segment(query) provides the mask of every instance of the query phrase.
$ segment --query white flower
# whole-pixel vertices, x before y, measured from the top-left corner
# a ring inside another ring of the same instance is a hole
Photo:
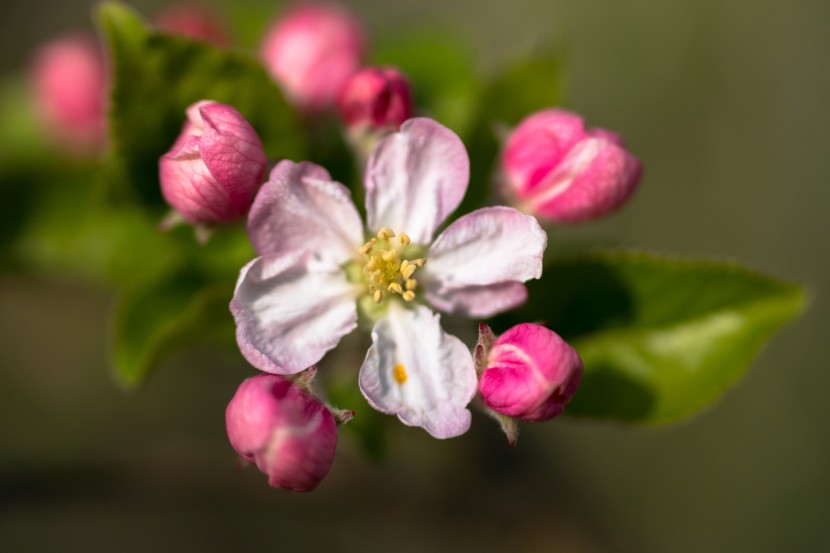
[[[363,225],[347,189],[316,164],[284,161],[276,166],[258,194],[249,214],[248,233],[259,256],[242,269],[231,306],[237,325],[237,341],[244,356],[258,369],[277,374],[295,374],[314,364],[357,326],[357,301],[376,301],[383,314],[372,330],[373,343],[360,370],[360,388],[371,405],[384,413],[395,414],[407,425],[420,426],[439,439],[460,435],[469,428],[471,416],[467,406],[476,392],[476,376],[470,352],[459,339],[442,331],[438,317],[420,299],[443,311],[484,318],[521,304],[528,296],[523,281],[540,277],[546,236],[534,218],[507,207],[483,208],[457,219],[433,241],[433,234],[462,200],[469,180],[469,160],[462,142],[452,131],[429,119],[417,118],[404,122],[400,131],[385,138],[371,155],[365,177],[367,226],[374,236],[365,242]]]

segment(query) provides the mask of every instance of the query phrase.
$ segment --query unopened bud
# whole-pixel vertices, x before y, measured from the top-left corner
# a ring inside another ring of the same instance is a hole
[[[338,98],[338,107],[340,115],[348,129],[355,131],[395,131],[406,120],[412,117],[413,110],[410,84],[404,75],[393,67],[367,67],[353,74],[347,81]]]
[[[94,39],[83,35],[60,38],[43,46],[36,55],[32,72],[35,90],[36,109],[49,133],[68,150],[83,154],[97,152],[104,143],[106,130],[105,106],[106,102],[107,72],[101,51]]]
[[[156,23],[159,28],[167,32],[177,34],[198,40],[209,42],[219,46],[228,45],[228,33],[216,14],[205,5],[193,4],[178,4],[166,8],[159,13],[156,19]]]
[[[298,492],[306,492],[314,490],[330,470],[337,444],[337,433],[335,420],[330,411],[315,397],[283,377],[269,374],[262,374],[248,379],[241,384],[226,410],[226,423],[229,440],[233,448],[243,457],[256,465],[258,469],[267,475],[271,486]]]
[[[518,207],[538,217],[558,223],[577,223],[601,217],[619,208],[635,191],[640,180],[642,169],[640,162],[625,149],[619,136],[611,132],[600,129],[586,131],[582,118],[575,114],[560,110],[550,109],[533,114],[522,121],[509,137],[501,161],[503,183],[507,193],[513,197]]]
[[[364,32],[358,21],[348,12],[338,5],[322,3],[302,3],[289,8],[272,26],[268,32],[261,53],[266,66],[291,100],[305,110],[313,112],[322,110],[334,104],[341,89],[350,75],[360,67],[365,48]]]
[[[187,109],[188,120],[171,150],[160,159],[160,178],[163,196],[188,222],[195,224],[214,224],[232,221],[246,216],[255,193],[264,179],[267,168],[267,161],[260,138],[248,121],[233,107],[210,101],[201,101]]]
[[[583,365],[576,351],[554,332],[540,325],[525,323],[513,327],[496,339],[488,353],[486,367],[479,382],[479,391],[485,404],[499,414],[531,422],[546,421],[559,415],[575,393],[581,380]]]

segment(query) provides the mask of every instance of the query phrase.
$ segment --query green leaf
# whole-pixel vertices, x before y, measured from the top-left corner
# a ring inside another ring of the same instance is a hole
[[[492,180],[504,135],[525,117],[538,110],[559,105],[562,101],[561,62],[559,56],[549,52],[539,52],[527,58],[522,59],[496,73],[487,83],[482,92],[467,145],[471,164],[470,187],[458,213],[465,213],[487,203],[493,187]]]
[[[234,335],[233,321],[228,306],[233,293],[233,281],[206,283],[200,276],[184,271],[180,271],[167,277],[138,284],[125,289],[121,293],[116,306],[112,350],[113,367],[119,380],[127,387],[134,387],[142,383],[151,371],[165,355],[179,347],[198,341],[231,342]]]
[[[529,284],[531,301],[521,311],[499,318],[499,329],[524,321],[542,321],[569,341],[581,355],[586,369],[581,387],[566,412],[572,415],[647,423],[665,423],[683,419],[710,404],[743,375],[765,341],[775,330],[801,313],[806,302],[802,287],[782,282],[732,263],[659,257],[651,254],[610,253],[553,262],[546,267],[543,279]]]
[[[211,99],[234,106],[248,119],[259,134],[269,157],[275,159],[299,159],[303,151],[297,119],[280,91],[257,60],[245,52],[221,49],[210,44],[148,29],[134,12],[121,4],[110,2],[102,5],[99,12],[100,24],[107,40],[112,67],[112,84],[110,108],[111,133],[113,154],[111,181],[116,184],[123,183],[127,191],[149,205],[162,205],[158,179],[158,160],[173,144],[185,120],[185,109],[194,102],[204,99]]]

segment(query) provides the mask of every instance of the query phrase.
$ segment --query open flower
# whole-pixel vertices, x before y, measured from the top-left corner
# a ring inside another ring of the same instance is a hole
[[[357,303],[371,305],[375,321],[371,345],[359,374],[360,388],[370,404],[381,412],[397,415],[404,424],[423,427],[436,438],[459,436],[469,428],[471,416],[466,407],[476,392],[476,375],[471,354],[459,339],[442,331],[438,317],[423,302],[443,311],[484,318],[522,303],[528,294],[523,282],[540,276],[547,237],[534,218],[507,207],[482,208],[458,219],[433,240],[434,233],[461,201],[469,179],[469,160],[463,144],[453,132],[430,119],[415,118],[404,123],[399,131],[381,141],[370,157],[365,177],[367,226],[372,236],[366,241],[363,225],[347,189],[316,164],[284,161],[276,166],[256,197],[249,215],[248,233],[259,256],[242,269],[231,306],[237,325],[237,341],[244,356],[258,369],[277,374],[294,374],[317,362],[357,325]]]

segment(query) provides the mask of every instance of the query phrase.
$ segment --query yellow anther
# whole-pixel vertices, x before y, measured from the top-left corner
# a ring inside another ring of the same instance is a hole
[[[404,364],[399,363],[394,366],[393,373],[394,378],[400,385],[404,384],[407,380],[408,376],[403,365]]]
[[[387,293],[399,294],[405,301],[414,301],[417,283],[413,277],[418,268],[424,266],[425,258],[411,259],[402,259],[411,242],[410,237],[404,233],[397,234],[391,229],[383,226],[377,233],[376,237],[371,238],[359,248],[359,252],[365,257],[365,263],[362,268],[368,291],[376,303],[381,303]],[[389,240],[396,237],[395,241]]]

